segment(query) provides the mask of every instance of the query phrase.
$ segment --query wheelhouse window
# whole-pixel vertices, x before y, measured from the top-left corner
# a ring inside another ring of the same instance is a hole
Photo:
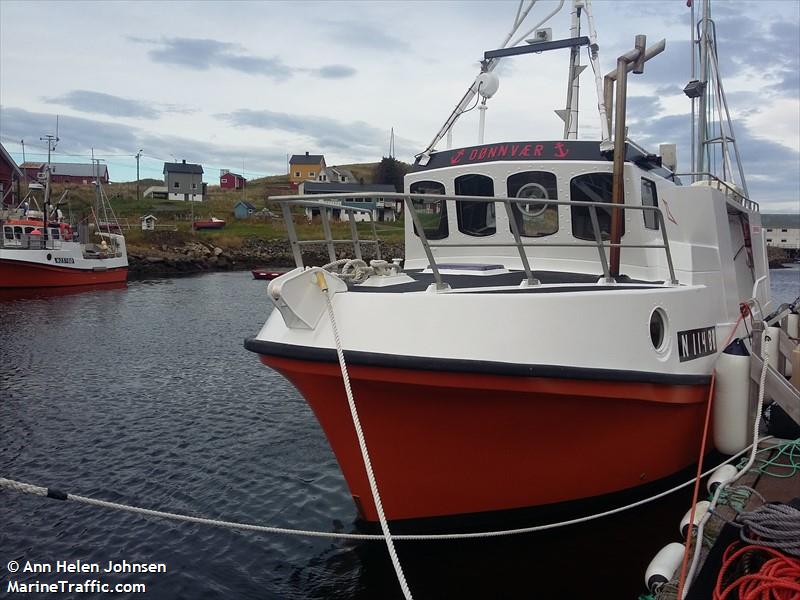
[[[512,204],[512,213],[521,236],[530,237],[538,237],[555,234],[558,230],[558,206],[541,201],[546,200],[557,200],[557,178],[552,172],[522,172],[511,176],[507,179],[507,193],[509,198],[528,198],[532,200],[530,204],[516,203]]]
[[[641,181],[642,183],[641,193],[642,199],[642,206],[658,207],[657,192],[656,187],[654,182],[643,178]],[[657,230],[659,229],[659,224],[657,216],[654,211],[644,210],[643,213],[644,224],[646,229]]]
[[[570,195],[572,201],[590,202],[610,204],[612,200],[612,173],[590,173],[572,178],[570,185]],[[591,219],[589,206],[571,206],[572,232],[574,237],[580,239],[594,241],[595,237]],[[611,207],[601,206],[595,209],[602,240],[610,240],[611,220]],[[624,212],[621,221],[621,235],[624,235]]]
[[[456,201],[456,211],[459,231],[471,236],[488,236],[496,233],[495,202],[476,202]],[[485,196],[494,197],[493,181],[490,177],[474,174],[460,176],[455,179],[455,195],[468,196]]]
[[[427,199],[412,199],[413,206],[423,225],[425,235],[428,240],[437,240],[446,238],[449,234],[446,205],[446,201]],[[434,181],[420,181],[410,184],[410,194],[428,194],[445,195],[445,187],[442,183]],[[416,226],[414,226],[415,235],[419,235]]]
[[[5,227],[4,230],[4,238],[7,240],[12,240],[14,239],[14,235],[13,230],[11,227]]]

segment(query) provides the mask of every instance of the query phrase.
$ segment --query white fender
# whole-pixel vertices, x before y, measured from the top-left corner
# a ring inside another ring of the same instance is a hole
[[[691,523],[692,528],[696,529],[710,506],[710,502],[704,500],[696,503],[694,519]],[[688,526],[689,528],[691,513],[691,507],[683,517],[680,523],[680,532],[681,536],[686,537]]]
[[[741,341],[735,340],[719,356],[716,363],[716,377],[713,407],[713,438],[715,447],[724,454],[732,455],[742,450],[749,444],[751,434],[748,419],[750,384],[749,374],[750,358]]]
[[[670,581],[681,564],[684,552],[684,545],[676,541],[665,546],[657,553],[648,566],[645,575],[645,583],[647,588],[650,592],[654,592],[657,588]]]
[[[710,493],[714,493],[719,485],[728,482],[737,475],[738,471],[732,464],[727,464],[721,466],[714,471],[709,478],[707,484],[707,488]]]

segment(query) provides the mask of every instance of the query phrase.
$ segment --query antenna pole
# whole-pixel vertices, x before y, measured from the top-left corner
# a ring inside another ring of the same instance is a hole
[[[143,150],[139,148],[139,150],[135,156],[136,160],[137,177],[136,192],[137,202],[141,200],[140,195],[140,169],[139,171],[140,163],[140,158],[142,154]]]

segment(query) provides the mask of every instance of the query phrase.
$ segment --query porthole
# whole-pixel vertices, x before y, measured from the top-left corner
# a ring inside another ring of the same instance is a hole
[[[650,314],[649,327],[650,339],[655,351],[662,352],[666,349],[668,337],[667,334],[667,316],[663,309],[657,308]]]
[[[48,261],[52,260],[52,254],[48,253],[46,258],[47,258]]]

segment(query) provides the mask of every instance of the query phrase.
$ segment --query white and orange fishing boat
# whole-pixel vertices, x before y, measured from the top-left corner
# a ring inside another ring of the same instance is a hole
[[[765,311],[770,310],[769,275],[758,205],[749,199],[741,169],[732,169],[738,156],[729,121],[702,123],[694,163],[687,173],[676,173],[675,146],[665,145],[654,155],[625,138],[625,81],[664,49],[664,40],[647,48],[644,36],[636,36],[635,48],[617,59],[617,68],[602,78],[589,0],[572,2],[572,36],[554,41],[547,30],[528,32],[510,43],[527,13],[521,10],[503,48],[486,53],[479,75],[406,178],[404,194],[381,194],[405,202],[405,262],[363,261],[356,227],[350,244],[353,260],[341,260],[328,223],[336,215],[352,215],[361,209],[339,196],[279,196],[298,268],[269,282],[268,293],[275,306],[264,327],[244,345],[292,382],[310,404],[334,451],[362,517],[372,522],[378,518],[349,408],[336,351],[336,339],[323,294],[330,297],[369,454],[388,520],[472,514],[595,499],[663,480],[696,463],[714,364],[723,343],[738,325],[740,303],[752,300]],[[498,85],[493,71],[502,56],[540,53],[559,48],[570,49],[569,82],[563,139],[483,143],[485,107]],[[298,240],[290,213],[294,206],[320,210],[330,262],[325,273],[326,293],[317,287],[319,269],[305,267],[301,249],[311,242]],[[582,47],[588,47],[598,93],[601,139],[577,140],[577,85]],[[703,42],[703,72],[686,89],[702,120],[708,103],[724,100],[712,44]],[[476,96],[481,100],[477,146],[435,149]],[[723,172],[710,173],[709,154],[720,154]],[[587,18],[589,36],[579,34],[582,19]],[[533,33],[533,43],[516,45]]]
[[[60,210],[49,202],[50,184],[48,168],[45,184],[31,183],[28,195],[19,206],[0,217],[0,229],[3,238],[0,247],[0,289],[65,287],[124,283],[127,279],[128,264],[125,240],[113,215],[109,216],[106,197],[97,189],[98,205],[93,208],[93,222],[84,221],[76,227],[64,221]],[[44,195],[41,210],[32,210],[30,202],[36,203],[32,190],[43,189]],[[96,216],[99,209],[105,213],[105,221],[99,225]]]

